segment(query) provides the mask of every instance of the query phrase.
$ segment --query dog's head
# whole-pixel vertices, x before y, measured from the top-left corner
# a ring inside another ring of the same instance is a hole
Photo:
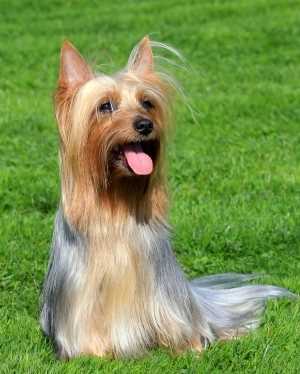
[[[74,181],[80,177],[90,180],[97,189],[107,189],[115,183],[121,183],[130,178],[132,185],[159,175],[164,144],[167,129],[169,104],[168,99],[169,85],[155,70],[150,39],[146,36],[134,49],[130,55],[126,68],[113,76],[109,76],[102,74],[96,75],[75,48],[68,42],[64,43],[61,52],[61,60],[58,87],[55,98],[56,110],[61,140],[61,153],[63,161],[63,167],[69,169],[68,173]]]

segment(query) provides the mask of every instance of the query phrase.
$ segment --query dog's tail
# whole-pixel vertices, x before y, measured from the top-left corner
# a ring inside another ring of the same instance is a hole
[[[201,314],[201,318],[205,332],[205,339],[204,343],[207,344],[217,339],[230,339],[242,335],[255,328],[259,325],[261,315],[264,309],[266,303],[269,299],[281,297],[296,297],[294,294],[283,288],[265,285],[247,285],[248,282],[258,277],[255,275],[249,275],[228,273],[210,276],[196,279],[190,282],[191,289]]]

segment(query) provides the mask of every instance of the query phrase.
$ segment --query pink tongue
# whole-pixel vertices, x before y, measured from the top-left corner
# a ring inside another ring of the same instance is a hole
[[[153,169],[153,162],[150,156],[144,152],[141,145],[137,143],[133,144],[129,144],[124,146],[124,153],[128,164],[135,174],[140,175],[148,175],[152,173]]]

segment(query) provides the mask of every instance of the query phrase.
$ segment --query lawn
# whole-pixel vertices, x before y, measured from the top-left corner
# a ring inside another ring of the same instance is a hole
[[[109,72],[122,68],[132,47],[144,34],[177,47],[187,59],[191,67],[189,72],[177,71],[177,78],[182,81],[190,103],[197,112],[196,122],[185,104],[179,101],[175,105],[177,124],[169,149],[169,186],[172,199],[170,219],[174,228],[173,243],[178,260],[189,277],[228,271],[263,273],[266,282],[280,285],[300,294],[300,22],[300,1],[266,0],[137,1],[57,1],[1,0],[0,11],[0,153],[0,200],[1,222],[0,267],[0,373],[7,373],[248,373],[297,373],[300,369],[300,302],[274,301],[269,303],[260,329],[237,341],[216,344],[200,355],[189,353],[174,357],[164,350],[155,350],[143,359],[113,361],[94,358],[81,358],[66,362],[57,362],[51,346],[39,329],[39,297],[44,274],[46,269],[54,215],[59,201],[59,186],[57,160],[57,136],[52,106],[52,95],[56,82],[60,44],[66,38],[70,39],[98,69]]]

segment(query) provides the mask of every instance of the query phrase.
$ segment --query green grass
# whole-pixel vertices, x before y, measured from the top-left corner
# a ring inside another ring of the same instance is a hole
[[[194,122],[188,109],[181,103],[176,104],[177,120],[176,131],[169,148],[169,181],[172,200],[170,218],[174,228],[173,242],[178,259],[189,277],[228,271],[267,273],[266,281],[287,287],[300,293],[300,101],[300,50],[299,1],[279,0],[219,1],[215,0],[191,1],[113,1],[56,1],[2,0],[0,16],[0,134],[0,200],[1,222],[0,267],[0,372],[7,373],[223,373],[297,373],[300,369],[300,302],[277,301],[269,303],[262,327],[249,336],[236,341],[216,344],[200,356],[190,353],[175,357],[163,350],[155,350],[144,359],[111,361],[94,358],[79,358],[66,363],[57,361],[50,345],[40,332],[38,323],[40,290],[46,268],[53,221],[59,198],[57,159],[57,137],[52,107],[52,93],[56,83],[60,43],[67,37],[91,60],[108,72],[122,67],[132,46],[145,34],[149,33],[155,39],[170,43],[181,50],[193,68],[191,74],[179,73],[192,104],[199,112],[198,123]]]

